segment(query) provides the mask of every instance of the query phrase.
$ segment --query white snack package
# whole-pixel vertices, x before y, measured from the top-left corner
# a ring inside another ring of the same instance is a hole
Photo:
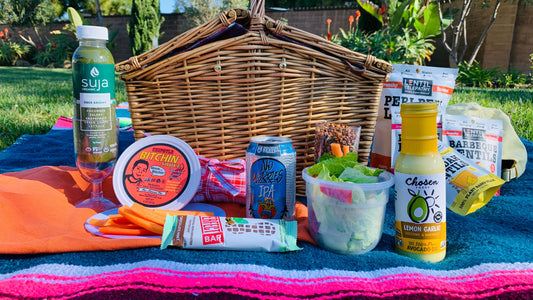
[[[484,119],[470,116],[460,115],[449,115],[444,115],[443,133],[443,142],[463,155],[491,172],[501,178],[502,147],[503,137],[503,124],[501,120],[489,119]]]
[[[438,102],[439,106],[439,113],[444,113],[455,87],[455,80],[457,76],[458,69],[398,64],[393,64],[393,70],[388,81],[383,84],[383,86],[375,129],[370,162],[371,167],[390,170],[392,165],[391,160],[391,139],[392,111],[400,109],[401,103],[412,102]]]
[[[466,103],[458,103],[450,105],[446,108],[446,113],[453,115],[466,115],[481,118],[502,120],[503,124],[503,135],[502,158],[502,179],[509,181],[522,175],[525,171],[528,160],[528,154],[526,148],[517,134],[508,115],[498,108],[484,107],[474,102],[470,102]]]
[[[505,181],[461,154],[457,151],[443,143],[439,141],[438,149],[443,159],[445,165],[447,186],[446,184],[446,204],[447,208],[456,213],[463,216],[474,212],[487,204],[505,182]]]

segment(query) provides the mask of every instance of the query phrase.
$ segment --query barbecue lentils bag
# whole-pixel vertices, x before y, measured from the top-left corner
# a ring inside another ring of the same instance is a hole
[[[512,125],[509,117],[499,109],[495,108],[490,108],[484,107],[476,103],[459,103],[448,106],[446,110],[446,114],[451,115],[466,115],[481,118],[502,120],[503,124],[503,139],[501,155],[501,178],[507,181],[520,177],[525,171],[528,158],[526,148],[516,133]]]

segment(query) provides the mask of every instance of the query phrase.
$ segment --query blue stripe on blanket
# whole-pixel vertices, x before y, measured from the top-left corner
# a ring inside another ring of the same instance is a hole
[[[502,196],[493,198],[484,208],[464,218],[448,211],[448,243],[447,256],[443,262],[433,264],[417,261],[394,253],[394,218],[393,201],[388,202],[382,239],[376,248],[367,254],[356,256],[338,255],[321,249],[307,243],[299,243],[305,250],[280,254],[233,251],[210,251],[173,249],[161,250],[157,247],[115,251],[88,252],[32,255],[0,255],[0,274],[5,274],[44,264],[70,265],[91,267],[140,262],[149,259],[177,262],[187,264],[249,264],[255,266],[264,266],[280,270],[298,270],[305,271],[329,269],[343,271],[373,271],[391,268],[418,268],[428,270],[457,270],[487,264],[496,264],[533,263],[533,200],[533,172],[532,165],[533,143],[523,139],[529,154],[529,162],[525,173],[519,178],[505,184],[501,190]],[[72,132],[68,130],[52,130],[47,134],[35,136],[26,135],[0,154],[0,173],[14,171],[46,165],[74,165],[72,142]],[[120,133],[120,152],[134,141],[132,132],[124,131]]]

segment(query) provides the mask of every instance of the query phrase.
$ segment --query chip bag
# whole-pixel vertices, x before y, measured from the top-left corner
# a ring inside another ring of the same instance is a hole
[[[507,181],[520,177],[525,171],[528,158],[527,151],[524,145],[516,133],[512,125],[510,118],[501,110],[496,108],[484,107],[476,103],[470,102],[472,103],[460,103],[449,105],[446,109],[446,114],[461,115],[466,115],[481,118],[502,120],[503,124],[503,134],[502,157],[502,174],[501,178]]]
[[[446,115],[443,127],[443,142],[456,150],[467,158],[501,178],[502,147],[503,137],[503,125],[501,120],[485,119],[462,115]]]
[[[388,81],[383,84],[383,85],[371,153],[369,166],[382,169],[391,170],[392,163],[391,154],[391,124],[392,115],[394,110],[399,110],[402,103],[411,102],[438,102],[439,114],[444,112],[454,90],[458,69],[421,66],[413,65],[393,64],[393,70]]]
[[[505,182],[505,181],[494,174],[483,168],[454,149],[439,141],[438,149],[443,159],[445,165],[446,179],[447,183],[446,188],[446,204],[448,209],[460,215],[464,216],[477,210],[487,204]]]

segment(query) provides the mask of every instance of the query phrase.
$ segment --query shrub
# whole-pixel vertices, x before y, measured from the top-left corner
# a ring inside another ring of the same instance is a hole
[[[48,40],[44,47],[39,45],[35,50],[35,54],[33,58],[36,63],[46,66],[47,65],[52,64],[57,67],[57,66],[61,66],[64,62],[72,59],[72,55],[77,46],[74,35],[70,32],[56,30],[56,31],[51,32],[52,36]]]
[[[26,45],[21,43],[17,43],[9,41],[8,42],[2,41],[0,44],[0,65],[4,66],[8,66],[15,65],[18,59],[22,58],[25,54],[29,53],[30,49],[29,45]]]
[[[4,31],[0,31],[0,65],[4,66],[8,66],[15,65],[16,61],[21,58],[28,53],[29,53],[30,49],[29,45],[12,41],[11,40],[12,35],[6,27]]]
[[[481,88],[493,87],[493,86],[501,72],[499,68],[491,68],[483,69],[479,64],[479,62],[475,61],[470,66],[465,62],[460,63],[458,66],[458,73],[456,81],[461,84],[465,86],[476,87],[483,87]]]
[[[359,29],[359,18],[361,14],[358,9],[355,14],[355,29],[352,30],[353,16],[349,17],[350,28],[347,32],[340,29],[341,34],[330,40],[354,51],[366,54],[367,53],[391,63],[398,63],[422,65],[429,60],[435,49],[434,38],[440,33],[441,25],[437,12],[437,6],[433,2],[422,5],[418,2],[410,1],[389,1],[381,7],[369,1],[357,0],[361,8],[381,23],[382,29],[371,32],[366,32]],[[330,38],[329,27],[332,20],[328,19],[328,39]]]
[[[429,59],[435,48],[433,44],[430,40],[417,38],[414,34],[407,29],[401,29],[402,34],[391,34],[386,30],[377,31],[369,33],[362,32],[357,30],[352,30],[347,32],[340,28],[340,35],[332,36],[332,41],[353,51],[365,54],[368,53],[380,59],[386,60],[391,63],[396,63],[415,64],[422,65],[426,59]]]
[[[513,88],[522,86],[527,83],[528,79],[528,76],[512,68],[506,73],[502,73],[496,78],[497,86],[503,88]]]

